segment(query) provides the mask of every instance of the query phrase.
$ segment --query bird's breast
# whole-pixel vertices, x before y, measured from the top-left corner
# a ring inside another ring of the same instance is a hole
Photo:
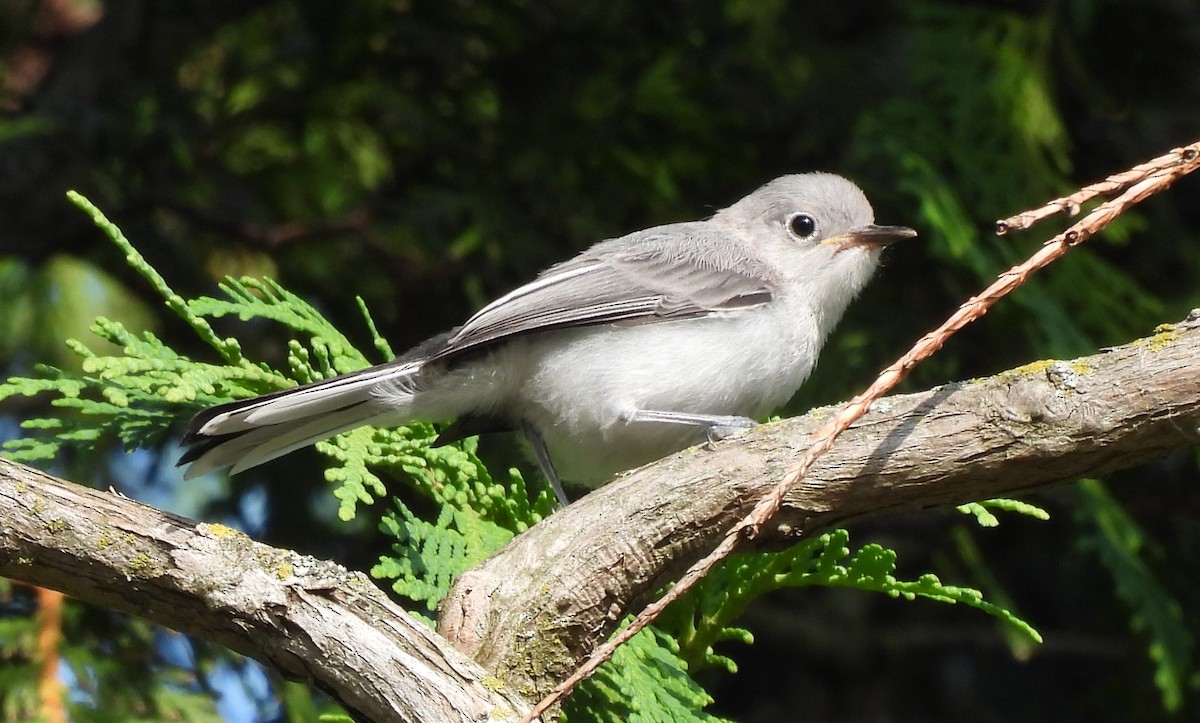
[[[760,417],[787,401],[813,369],[822,337],[812,313],[802,305],[773,302],[761,307],[705,317],[630,326],[606,326],[560,331],[529,340],[530,375],[512,406],[541,430],[563,479],[600,484],[615,472],[648,462],[704,440],[703,430],[688,426],[626,422],[629,412],[643,410]]]

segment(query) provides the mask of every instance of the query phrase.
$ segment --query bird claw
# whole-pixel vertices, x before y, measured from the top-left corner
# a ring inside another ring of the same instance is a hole
[[[748,418],[732,418],[725,420],[721,424],[717,424],[707,427],[705,431],[707,441],[705,447],[710,450],[715,450],[715,443],[723,440],[757,426],[757,422]]]

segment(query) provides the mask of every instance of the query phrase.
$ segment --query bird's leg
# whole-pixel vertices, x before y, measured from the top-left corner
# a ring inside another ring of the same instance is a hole
[[[676,424],[698,427],[703,429],[709,445],[726,438],[740,431],[757,426],[757,422],[747,417],[739,416],[698,414],[652,410],[638,410],[622,415],[623,421]]]
[[[544,440],[537,428],[527,421],[522,421],[522,430],[532,449],[536,460],[542,472],[547,479],[560,505],[564,508],[570,503],[563,489],[561,481],[554,467]]]

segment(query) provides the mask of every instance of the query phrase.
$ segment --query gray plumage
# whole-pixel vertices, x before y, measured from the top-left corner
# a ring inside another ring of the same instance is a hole
[[[226,467],[238,472],[362,424],[393,426],[416,420],[458,420],[443,436],[453,438],[483,431],[522,428],[565,505],[557,477],[590,485],[602,484],[613,474],[744,426],[787,400],[810,373],[826,336],[875,270],[881,246],[916,233],[904,227],[874,226],[872,209],[860,190],[846,179],[827,173],[781,176],[707,220],[662,226],[603,241],[483,308],[457,329],[428,341],[392,363],[204,411],[195,418],[185,442],[192,446],[180,463],[191,462],[187,477]]]

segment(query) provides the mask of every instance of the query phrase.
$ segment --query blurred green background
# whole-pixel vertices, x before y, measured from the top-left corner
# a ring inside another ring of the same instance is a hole
[[[483,303],[597,240],[660,223],[703,217],[783,172],[841,172],[864,187],[880,222],[913,226],[921,238],[891,249],[882,270],[830,341],[817,372],[784,414],[846,398],[1002,269],[1026,256],[1057,227],[996,239],[993,222],[1200,137],[1200,4],[1186,0],[815,2],[728,0],[719,2],[396,0],[333,2],[0,0],[0,372],[28,374],[35,362],[77,366],[64,345],[100,314],[151,330],[182,350],[208,356],[63,193],[77,189],[103,209],[182,295],[209,294],[224,275],[268,275],[310,300],[366,348],[369,338],[353,301],[360,294],[396,350],[461,321]],[[865,521],[851,528],[857,542],[876,540],[899,550],[902,573],[936,570],[945,581],[978,586],[1040,627],[1047,643],[1029,650],[977,612],[830,591],[781,594],[754,607],[746,622],[760,640],[752,647],[729,646],[742,672],[704,681],[718,699],[713,711],[743,721],[1200,720],[1192,640],[1199,630],[1197,456],[1187,453],[1085,488],[1068,484],[1033,497],[1053,514],[1048,524],[1018,519],[984,531],[954,512],[938,511]],[[1079,355],[1145,335],[1200,305],[1200,179],[1185,179],[1046,271],[916,370],[905,389],[993,373],[1036,359]],[[303,720],[313,710],[305,692],[244,673],[240,662],[98,611],[72,607],[65,622],[74,720],[186,719]],[[61,461],[55,471],[81,483],[109,486],[193,516],[237,523],[262,540],[367,568],[382,551],[368,516],[340,524],[310,449],[241,476],[190,487],[179,482],[172,449]],[[227,330],[255,340],[247,355],[278,361],[287,354],[282,333],[231,322]],[[33,613],[28,591],[0,583],[0,633]],[[20,720],[25,679],[0,677],[0,716]],[[0,437],[42,408],[35,397],[0,406]],[[484,459],[527,466],[503,437],[484,444]],[[15,634],[0,638],[0,665],[25,655]],[[214,707],[231,686],[241,686],[243,705]]]

